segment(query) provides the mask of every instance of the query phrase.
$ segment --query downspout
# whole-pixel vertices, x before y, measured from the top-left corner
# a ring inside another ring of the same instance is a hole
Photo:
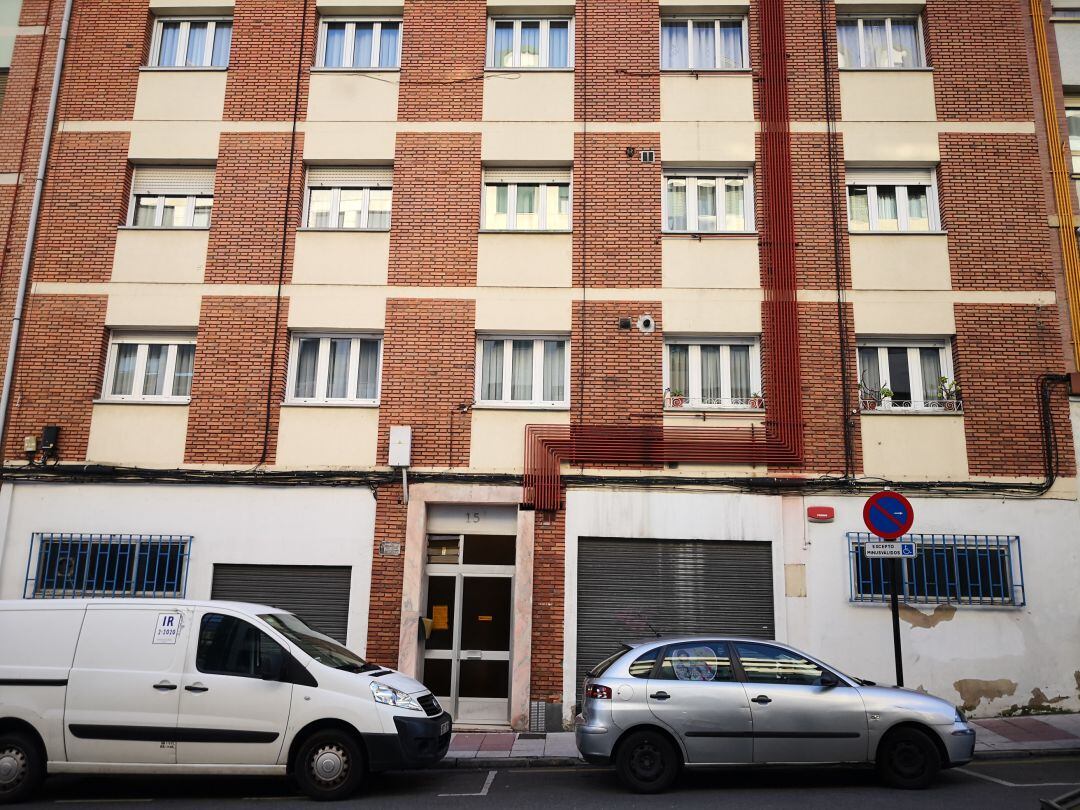
[[[16,299],[13,311],[11,333],[6,361],[2,390],[0,394],[0,454],[4,453],[8,422],[7,417],[14,374],[16,356],[20,337],[22,317],[29,280],[43,191],[56,116],[64,60],[73,4],[73,0],[66,0],[62,21],[52,85],[45,127],[22,261]]]
[[[1059,233],[1071,327],[1071,339],[1074,365],[1080,366],[1080,259],[1072,203],[1070,175],[1066,158],[1067,142],[1062,139],[1058,123],[1058,114],[1042,0],[1030,0],[1030,5],[1037,63],[1047,138]]]

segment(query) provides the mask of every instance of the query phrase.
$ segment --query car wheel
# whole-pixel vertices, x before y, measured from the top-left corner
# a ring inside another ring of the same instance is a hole
[[[45,761],[39,746],[27,735],[16,733],[0,734],[0,804],[18,802],[30,796],[39,786],[45,775]]]
[[[678,773],[681,765],[681,759],[674,745],[663,735],[654,731],[640,731],[632,734],[623,741],[618,750],[615,763],[618,777],[625,786],[637,793],[656,793],[664,790],[671,785]]]
[[[901,728],[889,733],[879,747],[877,762],[878,771],[886,783],[893,787],[903,789],[922,789],[928,787],[941,769],[941,756],[936,746],[926,733],[914,728]]]
[[[355,738],[346,731],[326,730],[314,734],[302,743],[297,752],[293,767],[294,776],[301,790],[310,798],[321,801],[331,801],[347,798],[359,788],[365,778],[365,766],[363,754]]]

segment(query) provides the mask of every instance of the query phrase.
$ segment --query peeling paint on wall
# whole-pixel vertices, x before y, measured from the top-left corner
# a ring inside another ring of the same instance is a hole
[[[961,698],[962,706],[965,711],[972,711],[977,708],[980,702],[985,699],[988,703],[995,699],[1014,695],[1018,686],[1016,682],[1006,679],[989,680],[977,679],[962,679],[954,682],[953,686]]]
[[[1067,696],[1060,695],[1053,698],[1048,698],[1044,692],[1040,688],[1036,687],[1031,691],[1032,697],[1027,706],[1032,709],[1038,708],[1042,708],[1068,700]]]
[[[952,621],[956,613],[956,606],[951,604],[942,604],[935,607],[931,613],[925,613],[908,605],[899,605],[899,617],[914,627],[926,629],[932,628],[942,622]]]

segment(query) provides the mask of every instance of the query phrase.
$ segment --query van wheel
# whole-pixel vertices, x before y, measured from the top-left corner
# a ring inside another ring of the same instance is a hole
[[[322,801],[332,801],[346,798],[354,793],[364,781],[365,767],[363,754],[355,738],[346,732],[337,730],[328,730],[315,733],[300,746],[293,765],[294,776],[301,790],[312,799]]]
[[[675,748],[666,737],[656,731],[641,731],[632,734],[623,741],[616,755],[616,772],[621,782],[632,791],[639,793],[658,793],[669,787],[678,774],[681,764],[681,759]]]
[[[889,733],[880,745],[877,760],[877,769],[883,780],[892,787],[903,789],[923,789],[929,786],[937,775],[941,767],[941,756],[933,741],[922,731],[912,728],[901,728]]]
[[[44,758],[38,745],[28,736],[17,733],[0,733],[0,804],[18,802],[30,796],[41,783],[45,775],[45,767]]]

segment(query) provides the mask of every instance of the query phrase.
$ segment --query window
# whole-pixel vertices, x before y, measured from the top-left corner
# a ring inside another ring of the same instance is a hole
[[[633,677],[647,679],[651,677],[658,656],[664,648],[660,647],[647,652],[633,661],[629,666],[629,674]]]
[[[707,172],[666,170],[664,174],[664,230],[673,233],[749,232],[754,230],[752,195],[752,173],[748,170],[734,170]]]
[[[179,535],[85,534],[75,533],[34,533],[31,538],[31,549],[23,598],[128,597],[183,598],[186,590],[186,575],[192,537]]]
[[[727,408],[760,409],[764,407],[761,377],[760,346],[758,338],[726,338],[704,339],[693,338],[689,339],[670,339],[665,344],[664,380],[666,408],[715,409]]]
[[[141,228],[206,228],[210,225],[213,202],[215,169],[211,167],[139,167],[134,170],[132,182],[132,193],[128,221],[129,226]]]
[[[839,67],[851,69],[904,69],[921,68],[926,66],[920,17],[878,16],[839,18],[837,25],[837,43]]]
[[[935,232],[940,230],[938,203],[933,170],[890,171],[849,169],[847,173],[847,186],[849,221],[849,229],[854,232]]]
[[[307,173],[306,224],[309,229],[386,230],[390,228],[392,186],[392,168],[336,168],[309,168]]]
[[[661,69],[666,70],[741,70],[747,68],[748,62],[747,52],[746,17],[736,18],[702,19],[664,19],[661,24]]]
[[[915,557],[902,559],[899,595],[905,603],[938,604],[1023,606],[1026,602],[1020,540],[1019,536],[985,535],[912,534],[903,536],[904,542],[915,543]],[[878,538],[867,533],[851,533],[847,535],[849,545],[851,602],[887,603],[890,599],[892,568],[891,559],[867,558],[862,549],[867,542],[878,542]]]
[[[297,335],[293,337],[290,368],[289,399],[295,403],[350,404],[376,404],[379,396],[381,339],[371,336],[345,335]]]
[[[666,651],[657,678],[666,680],[730,682],[735,680],[727,642],[717,641],[715,642],[696,642],[669,646]]]
[[[482,218],[484,230],[503,231],[568,231],[571,227],[571,171],[567,169],[540,169],[496,170],[490,169],[484,171],[484,192]]]
[[[153,40],[151,46],[151,67],[176,68],[224,68],[228,67],[232,32],[232,22],[229,18],[211,19],[180,19],[162,18],[155,21]]]
[[[278,673],[282,671],[286,653],[280,645],[253,625],[235,617],[219,614],[207,614],[202,617],[199,633],[196,662],[196,670],[203,673],[258,678],[263,671]]]
[[[186,403],[190,397],[194,363],[195,338],[170,336],[148,336],[115,334],[110,343],[102,399],[110,401],[153,401]]]
[[[549,337],[485,337],[478,341],[479,367],[477,401],[485,405],[562,407],[569,404],[567,381],[569,374],[568,342],[565,338]]]
[[[1080,108],[1066,108],[1066,117],[1067,121],[1071,156],[1071,171],[1074,182],[1080,194]],[[1076,10],[1080,14],[1080,9]]]
[[[940,341],[900,342],[886,341],[860,342],[858,348],[858,363],[860,387],[860,406],[863,411],[883,410],[960,411],[961,407],[958,388],[952,377],[951,359],[948,344]]]
[[[493,18],[488,22],[487,67],[494,69],[570,69],[573,65],[573,21],[569,19],[515,19]]]
[[[770,645],[748,642],[734,642],[737,653],[748,683],[762,684],[819,685],[821,677],[824,672],[822,667],[792,651]]]
[[[326,19],[321,22],[317,52],[316,67],[361,70],[397,70],[400,66],[401,38],[401,20],[358,19],[354,20]]]

